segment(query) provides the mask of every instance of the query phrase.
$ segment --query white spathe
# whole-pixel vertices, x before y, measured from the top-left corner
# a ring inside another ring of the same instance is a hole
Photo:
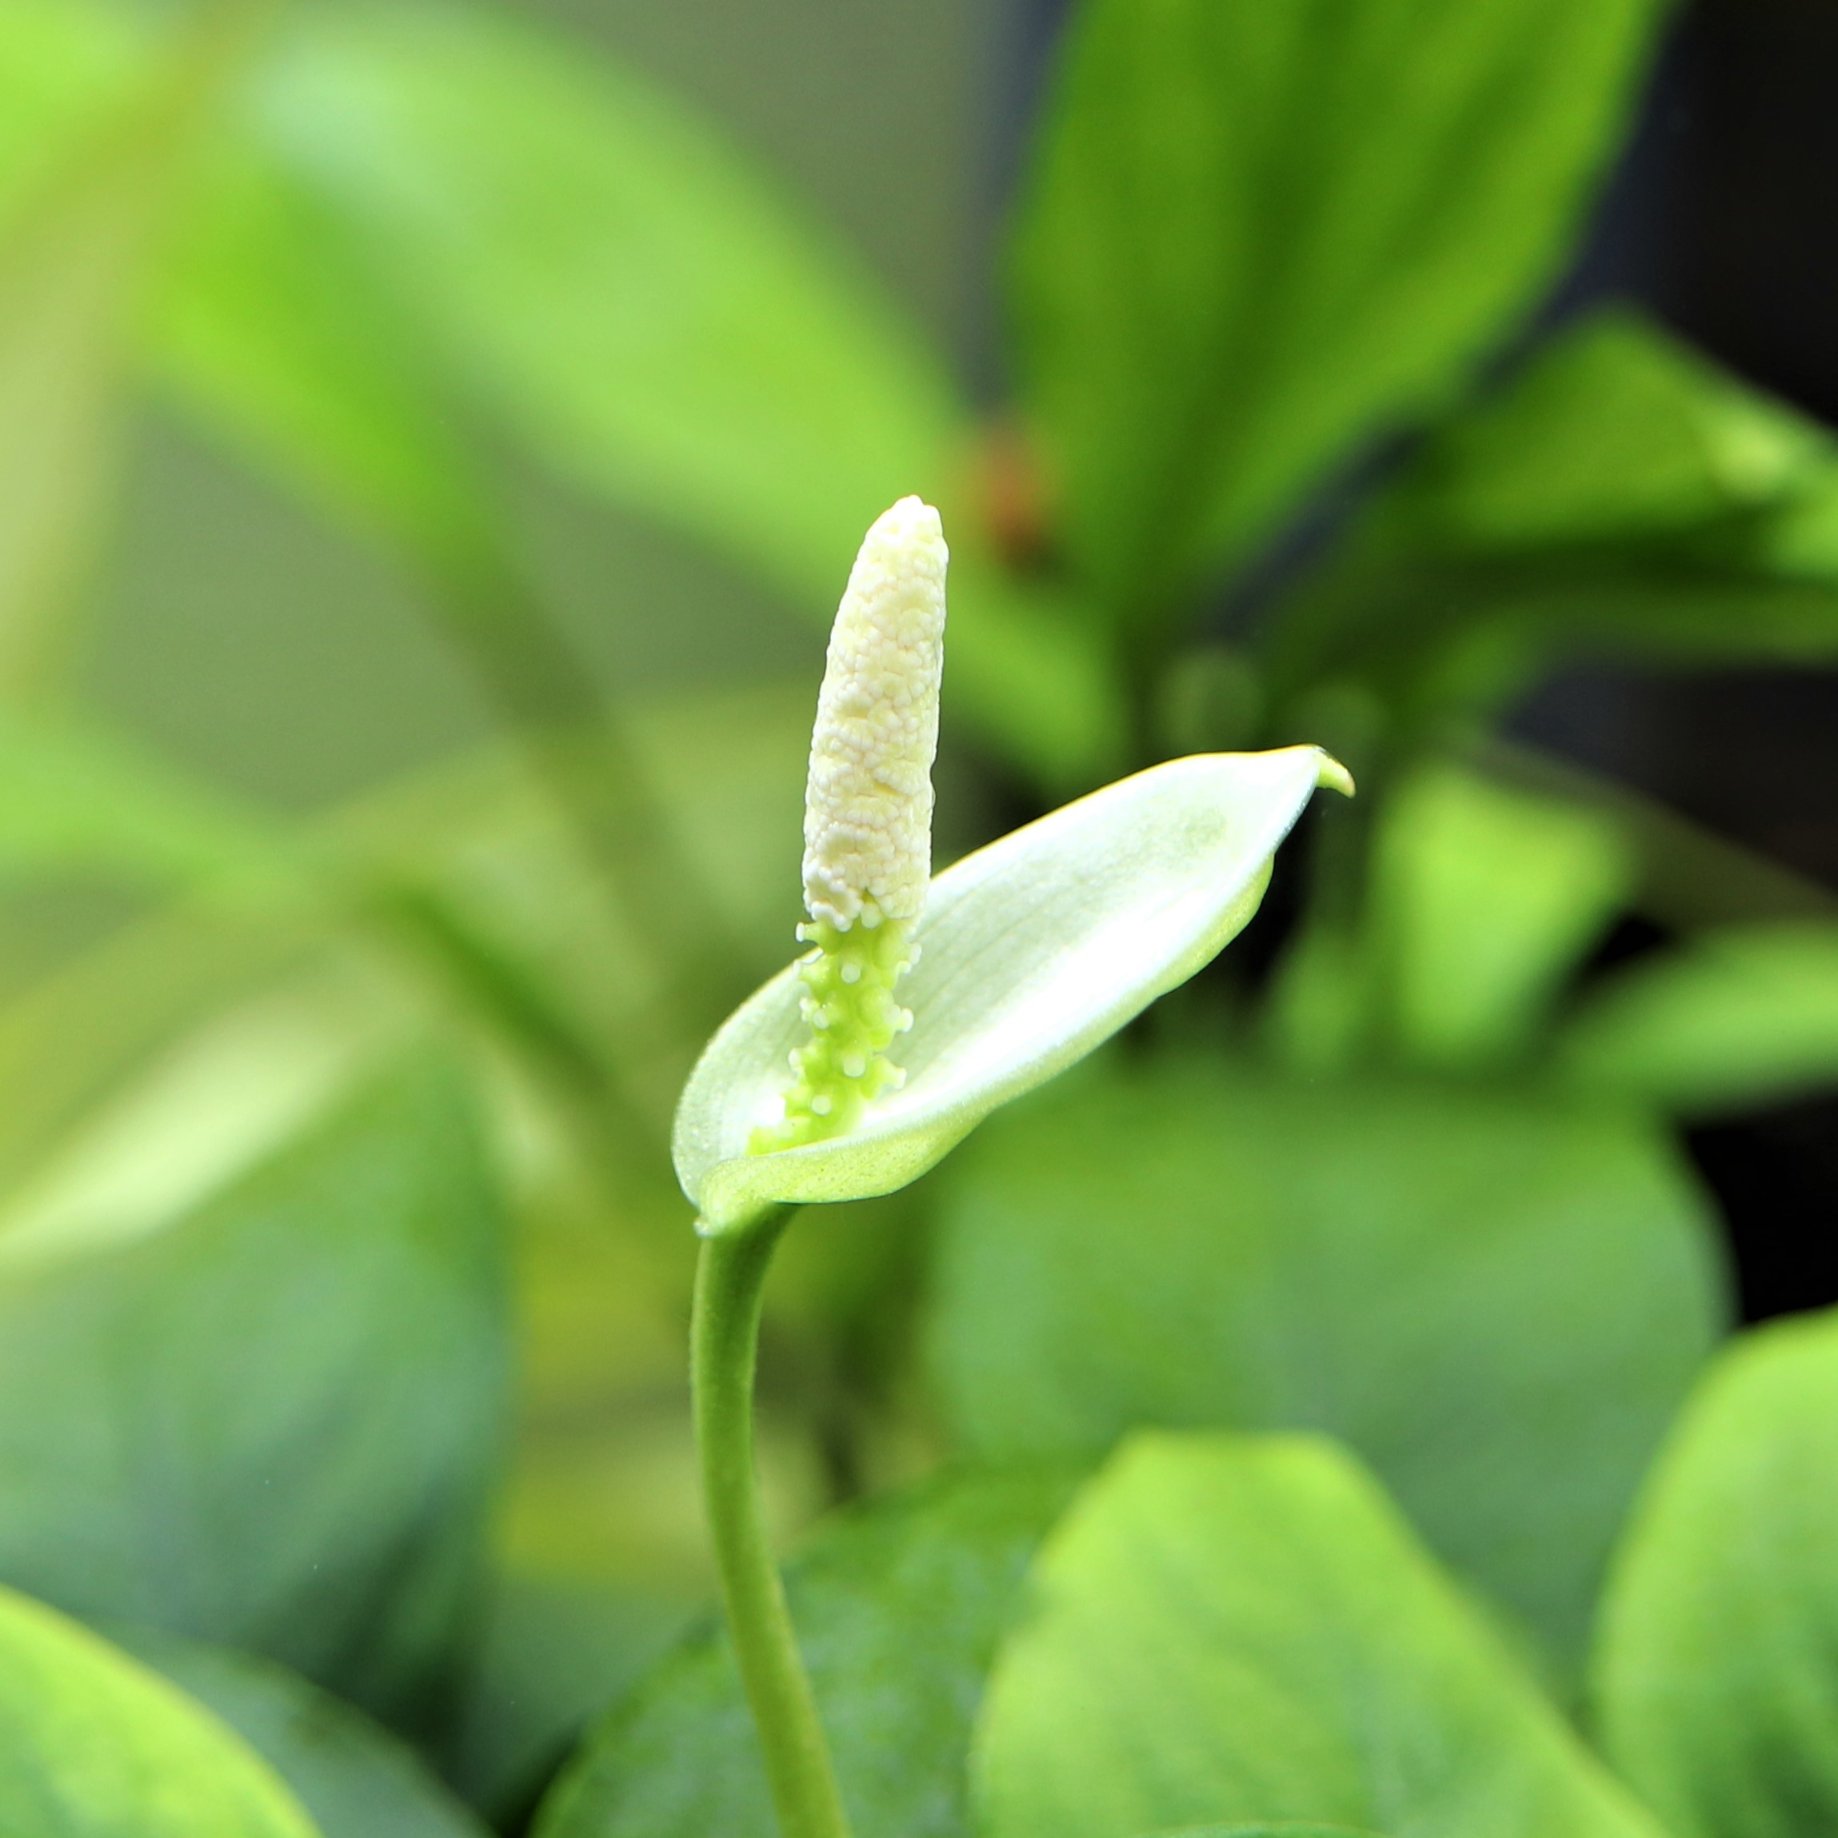
[[[897,1190],[927,1170],[990,1112],[1068,1067],[1209,961],[1257,910],[1275,851],[1319,784],[1351,792],[1345,769],[1316,747],[1300,746],[1262,753],[1201,755],[1167,762],[1092,793],[966,857],[931,882],[913,935],[919,958],[901,990],[917,1019],[903,1041],[904,1088],[877,1099],[848,1132],[801,1147],[750,1156],[745,1146],[754,1127],[779,1113],[788,1054],[805,1036],[798,971],[791,965],[750,997],[716,1034],[689,1078],[677,1114],[673,1149],[679,1178],[709,1234],[740,1229],[780,1205],[857,1199]]]

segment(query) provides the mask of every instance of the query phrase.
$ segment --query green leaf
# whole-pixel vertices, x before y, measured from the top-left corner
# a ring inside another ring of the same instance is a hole
[[[1178,1059],[1111,1071],[1003,1118],[955,1161],[943,1180],[928,1357],[945,1418],[960,1451],[982,1459],[1097,1454],[1136,1425],[1321,1430],[1346,1442],[1369,1463],[1442,1558],[1537,1630],[1558,1657],[1579,1657],[1612,1541],[1653,1451],[1719,1331],[1724,1312],[1711,1211],[1657,1131],[1610,1113],[1536,1103],[1528,1096],[1405,1082],[1289,1082],[1257,1069]]]
[[[1665,1818],[1676,1838],[1798,1838],[1838,1826],[1838,1559],[1832,1541],[1838,1494],[1830,1452],[1838,1409],[1838,1313],[1827,1311],[1748,1334],[1716,1365],[1689,1406],[1655,1472],[1623,1548],[1605,1603],[1594,1679],[1599,1730],[1608,1757]]]
[[[973,1792],[989,1838],[1098,1838],[1212,1820],[1323,1819],[1440,1838],[1658,1838],[1657,1830],[1599,1767],[1426,1558],[1376,1489],[1342,1455],[1312,1442],[1154,1436],[1135,1440],[1105,1469],[1051,1534],[1028,1579],[1032,1614],[1005,1643],[987,1688],[973,1753]]]
[[[0,712],[0,779],[9,790],[0,808],[0,880],[78,877],[181,890],[201,884],[250,885],[286,874],[291,856],[277,828],[115,735],[77,724]]]
[[[1807,921],[1734,927],[1698,934],[1674,949],[1617,970],[1588,993],[1556,1045],[1557,1066],[1568,1083],[1590,1096],[1637,1102],[1692,1117],[1794,1098],[1838,1083],[1838,926]]]
[[[444,367],[421,319],[337,199],[263,145],[245,120],[213,141],[181,234],[176,236],[149,335],[155,372],[192,413],[368,538],[394,547],[416,573],[451,587],[496,569],[505,535],[466,426],[459,380]]]
[[[972,429],[936,359],[855,265],[706,126],[610,60],[489,8],[320,6],[294,18],[216,158],[176,263],[161,322],[159,361],[193,405],[372,533],[407,544],[489,610],[505,559],[467,428],[500,426],[572,482],[658,517],[761,572],[813,619],[827,619],[839,588],[834,566],[876,510],[915,489],[946,505],[957,530],[953,670],[964,707],[1001,746],[1051,783],[1083,778],[1120,746],[1115,695],[1081,629],[1048,590],[1009,578],[973,533],[985,520],[968,503]]]
[[[0,1236],[0,1576],[83,1616],[135,1623],[269,1655],[373,1708],[406,1716],[442,1665],[476,1581],[488,1488],[495,1472],[506,1381],[506,1285],[498,1217],[470,1110],[448,1075],[416,1063],[350,1095],[339,1061],[296,1076],[290,1098],[240,1114],[232,1087],[221,1110],[204,1105],[195,1066],[107,1141],[118,1162],[79,1157],[64,1184],[24,1195]],[[173,1137],[171,1169],[158,1154],[162,1116]]]
[[[1083,574],[1119,615],[1160,616],[1202,576],[1246,554],[1354,444],[1425,413],[1467,376],[1555,271],[1592,175],[1613,146],[1660,5],[1642,0],[1300,0],[1278,6],[1194,0],[1096,0],[1079,12],[1049,103],[1041,148],[1018,228],[1014,301],[1027,403],[1064,490],[1063,534]]]
[[[1152,1834],[1148,1838],[1376,1838],[1376,1834],[1356,1832],[1349,1827],[1290,1823],[1274,1824],[1182,1827],[1179,1832]]]
[[[6,16],[7,57],[0,64],[0,212],[9,214],[67,158],[71,149],[123,100],[147,54],[145,23],[117,7],[78,0],[9,0]]]
[[[457,1787],[499,1825],[514,1825],[593,1717],[624,1694],[658,1658],[680,1629],[682,1614],[672,1605],[632,1592],[521,1575],[499,1579],[465,1679],[445,1754],[446,1769]],[[604,1475],[606,1425],[595,1417],[596,1441]],[[608,1311],[594,1310],[604,1325]]]
[[[27,1598],[0,1590],[0,1829],[16,1838],[318,1838],[314,1826],[277,1778],[243,1743],[182,1693],[93,1634]]]
[[[268,79],[260,124],[274,147],[365,226],[428,317],[435,336],[526,436],[576,474],[742,549],[782,579],[823,586],[873,515],[931,470],[959,427],[955,405],[928,352],[845,258],[711,131],[609,58],[478,7],[316,8]]]
[[[1275,1041],[1290,1062],[1318,1069],[1374,1050],[1419,1066],[1462,1073],[1502,1066],[1526,1055],[1546,1022],[1556,994],[1632,892],[1633,864],[1629,843],[1612,820],[1581,806],[1508,789],[1449,765],[1421,766],[1390,790],[1379,814],[1364,905],[1352,934],[1319,928],[1291,950],[1273,996],[1270,1024]]]
[[[794,964],[758,991],[722,1026],[690,1077],[677,1114],[675,1153],[679,1179],[710,1230],[732,1229],[777,1204],[853,1199],[894,1191],[923,1174],[993,1110],[1064,1070],[1213,958],[1252,916],[1268,881],[1272,857],[1319,783],[1352,790],[1343,770],[1314,747],[1297,747],[1261,754],[1195,756],[1165,763],[1083,798],[969,856],[933,880],[914,933],[918,959],[899,989],[916,1022],[898,1044],[907,1084],[876,1101],[853,1130],[808,1146],[752,1156],[745,1149],[751,1130],[779,1113],[788,1054],[809,1032],[799,1008],[804,985]]]
[[[130,379],[140,303],[152,280],[161,232],[178,199],[191,140],[211,111],[235,44],[220,23],[181,37],[14,210],[0,235],[0,425],[16,431],[0,450],[0,697],[15,702],[42,698],[61,689],[73,647],[68,618],[112,491],[118,439]],[[46,54],[48,46],[29,38],[26,50]],[[55,41],[54,63],[72,47]]]
[[[1066,1495],[1062,1480],[1014,1473],[961,1479],[842,1520],[793,1569],[788,1582],[792,1611],[855,1828],[916,1838],[971,1838],[963,1777],[971,1720],[997,1640],[1017,1606],[1021,1579],[1033,1548]],[[777,1830],[749,1716],[726,1638],[707,1634],[686,1644],[609,1716],[546,1802],[535,1829],[539,1838],[660,1838],[660,1834],[719,1833],[725,1838],[773,1838]]]
[[[1633,657],[1688,665],[1768,659],[1802,664],[1838,656],[1838,447],[1819,425],[1743,385],[1699,355],[1633,318],[1610,313],[1558,338],[1502,392],[1447,424],[1373,507],[1321,578],[1270,632],[1279,697],[1326,679],[1350,678],[1403,705],[1491,707],[1563,656]]]
[[[485,1838],[484,1830],[412,1752],[350,1707],[269,1661],[141,1630],[110,1628],[111,1636],[129,1653],[170,1680],[230,1728],[273,1768],[310,1814],[325,1838]]]

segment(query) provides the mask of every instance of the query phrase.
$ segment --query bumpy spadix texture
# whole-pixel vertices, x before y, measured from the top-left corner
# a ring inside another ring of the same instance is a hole
[[[863,541],[833,626],[815,725],[807,786],[803,875],[810,918],[847,932],[855,923],[916,919],[929,878],[933,794],[930,775],[937,744],[947,556],[939,514],[916,497],[907,497],[879,517]]]
[[[861,546],[833,627],[813,738],[807,785],[803,877],[809,923],[798,927],[799,938],[815,947],[801,960],[802,1012],[811,1037],[789,1056],[793,1078],[780,1122],[756,1130],[749,1146],[755,1154],[797,1146],[849,1129],[874,1097],[903,1081],[887,1050],[913,1019],[894,999],[894,986],[914,960],[910,937],[930,875],[933,759],[936,753],[947,555],[937,511],[909,496],[878,518]]]

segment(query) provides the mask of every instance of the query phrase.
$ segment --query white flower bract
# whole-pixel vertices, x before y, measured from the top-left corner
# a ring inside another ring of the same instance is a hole
[[[833,627],[813,735],[806,800],[803,878],[810,917],[846,931],[859,921],[871,927],[886,919],[905,921],[917,918],[930,875],[933,759],[936,754],[948,553],[938,512],[915,496],[892,505],[870,528],[856,559]]]

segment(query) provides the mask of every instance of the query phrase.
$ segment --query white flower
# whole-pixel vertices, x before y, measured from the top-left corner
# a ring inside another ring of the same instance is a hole
[[[855,1111],[844,1127],[759,1154],[758,1128],[781,1112],[787,1054],[810,1029],[802,1014],[809,962],[792,965],[754,994],[720,1029],[692,1073],[677,1112],[674,1148],[679,1178],[709,1234],[743,1230],[777,1206],[858,1198],[892,1191],[919,1177],[985,1116],[1078,1060],[1212,958],[1256,911],[1276,849],[1318,785],[1352,792],[1345,769],[1314,747],[1299,746],[1268,753],[1198,756],[1167,762],[1072,803],[960,861],[933,880],[911,938],[917,961],[903,990],[916,1019],[900,1042],[906,1080]],[[839,935],[865,944],[883,938],[891,926]]]

